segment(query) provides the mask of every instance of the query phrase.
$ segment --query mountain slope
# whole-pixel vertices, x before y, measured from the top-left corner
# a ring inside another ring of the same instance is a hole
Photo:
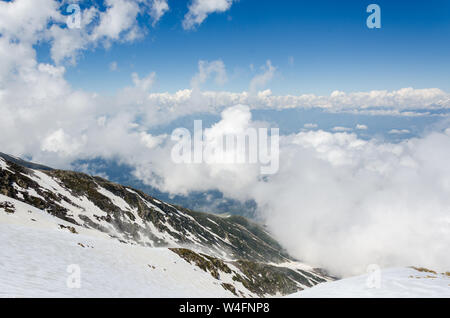
[[[97,231],[87,230],[78,226],[74,227],[79,234],[73,234],[68,229],[52,226],[55,221],[64,226],[71,226],[64,222],[57,221],[55,217],[48,215],[47,219],[41,211],[32,209],[30,213],[15,202],[18,208],[15,213],[19,213],[19,217],[0,213],[0,271],[0,297],[203,297],[213,296],[218,297],[229,297],[234,296],[225,289],[209,274],[182,260],[174,253],[164,248],[150,248],[126,245],[114,240],[99,236]],[[80,268],[80,288],[71,288],[66,284],[71,275],[68,271],[75,265]],[[21,212],[27,214],[30,224],[23,222]]]
[[[199,294],[220,297],[226,295],[246,297],[284,295],[330,280],[322,271],[297,262],[290,258],[264,228],[241,217],[225,217],[195,212],[157,200],[140,191],[81,173],[49,169],[39,170],[24,167],[3,157],[0,161],[0,223],[4,237],[0,243],[10,255],[10,262],[1,265],[0,273],[12,271],[14,259],[19,263],[23,256],[31,263],[22,265],[37,268],[47,267],[41,260],[62,257],[61,264],[71,255],[81,255],[76,261],[84,266],[87,261],[90,272],[97,273],[89,284],[102,277],[114,277],[121,281],[120,275],[102,273],[101,268],[115,266],[132,255],[148,255],[149,261],[134,263],[141,265],[135,274],[144,276],[143,281],[156,279],[147,271],[153,267],[169,270],[168,263],[175,262],[184,266],[171,266],[172,273],[166,272],[167,278],[193,274],[189,279],[171,280],[181,288],[172,295],[194,296]],[[165,284],[162,279],[157,279],[153,289],[142,288],[142,296],[167,296]],[[36,253],[47,248],[56,252],[52,255],[29,255],[31,245]],[[5,287],[12,276],[2,277],[3,290],[15,295],[14,291]],[[211,289],[199,290],[196,280],[205,282],[205,286],[212,285]],[[94,288],[89,295],[108,293],[108,288],[98,290]],[[94,246],[90,252],[79,253],[79,248]],[[209,283],[199,278],[198,274],[207,275]],[[125,291],[117,291],[117,295],[127,295]],[[56,288],[55,293],[60,295],[62,291]],[[20,237],[20,244],[13,237]]]

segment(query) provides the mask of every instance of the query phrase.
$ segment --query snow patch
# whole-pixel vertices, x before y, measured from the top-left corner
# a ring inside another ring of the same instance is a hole
[[[313,287],[294,294],[287,297],[295,298],[299,297],[312,298],[405,298],[418,298],[437,297],[446,298],[450,297],[450,276],[442,273],[434,273],[419,271],[412,268],[394,268],[390,269],[380,270],[378,284],[376,284],[378,278],[372,273],[331,282],[322,283]]]

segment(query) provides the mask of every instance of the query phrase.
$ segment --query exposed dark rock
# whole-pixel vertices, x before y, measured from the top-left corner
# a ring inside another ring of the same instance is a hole
[[[13,214],[15,211],[15,206],[12,204],[8,202],[0,202],[0,208],[3,208],[6,213],[8,213]]]
[[[75,234],[79,234],[78,233],[74,227],[72,226],[66,226],[59,224],[60,228],[63,229],[68,229],[71,233]]]
[[[226,283],[222,283],[221,285],[224,289],[228,290],[234,294],[235,296],[239,296],[238,295],[236,291],[236,289],[232,284]]]

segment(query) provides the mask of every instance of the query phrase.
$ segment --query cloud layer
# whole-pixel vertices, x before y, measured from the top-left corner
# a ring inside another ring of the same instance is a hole
[[[350,93],[334,92],[328,96],[321,96],[312,94],[290,95],[273,95],[271,90],[257,91],[256,87],[268,82],[272,75],[272,71],[268,70],[270,76],[265,72],[250,82],[251,91],[247,92],[236,93],[223,91],[208,91],[196,96],[203,106],[201,110],[214,112],[218,109],[238,104],[251,105],[251,109],[276,109],[280,110],[292,108],[301,108],[305,109],[318,108],[331,112],[348,112],[358,114],[400,116],[428,116],[434,110],[450,109],[450,95],[442,90],[433,88],[429,89],[421,89],[405,88],[393,91],[375,91]],[[149,95],[149,102],[176,108],[182,108],[192,102],[192,90],[186,89],[173,94],[165,93],[155,93]],[[201,111],[194,108],[193,111]]]

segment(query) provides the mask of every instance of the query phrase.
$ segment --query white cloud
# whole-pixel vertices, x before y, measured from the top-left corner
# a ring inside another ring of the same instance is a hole
[[[53,60],[58,63],[62,62],[67,59],[73,63],[75,63],[81,51],[97,46],[101,44],[108,48],[114,42],[130,42],[142,36],[143,32],[139,27],[136,20],[137,16],[143,13],[145,8],[145,2],[136,0],[105,0],[106,8],[102,12],[95,6],[86,7],[81,9],[80,28],[66,28],[56,24],[51,25],[46,32],[46,37],[50,39],[52,43],[51,52]]]
[[[420,139],[415,139],[398,144],[380,143],[374,140],[367,142],[359,139],[353,134],[333,134],[319,131],[299,134],[286,139],[281,150],[280,173],[267,182],[253,186],[256,200],[269,226],[289,251],[299,258],[330,269],[339,274],[347,275],[363,272],[368,264],[374,263],[383,266],[405,266],[418,264],[443,269],[450,260],[445,250],[450,242],[448,213],[450,184],[450,170],[445,162],[450,144],[449,137],[437,132]]]
[[[251,93],[256,93],[258,89],[264,88],[274,76],[276,71],[276,67],[272,66],[272,64],[270,60],[268,60],[265,67],[262,67],[262,73],[257,75],[251,80],[249,89]]]
[[[47,73],[53,77],[60,78],[64,75],[65,71],[65,68],[61,66],[57,67],[53,65],[49,64],[38,64],[38,69],[40,72]]]
[[[133,106],[144,105],[147,103],[150,89],[152,88],[156,80],[156,73],[154,72],[149,73],[147,76],[140,78],[138,74],[134,72],[131,75],[133,86],[125,88],[117,94],[115,101],[111,102],[118,108],[125,105],[129,106],[134,115],[137,116],[143,109],[135,107],[133,111]]]
[[[393,129],[388,132],[390,134],[408,134],[411,132],[407,129]]]
[[[201,24],[207,17],[209,15],[216,12],[224,12],[229,10],[234,0],[192,0],[189,6],[189,11],[185,16],[183,22],[183,29],[192,29]]]
[[[448,95],[441,90],[436,88],[424,89],[403,88],[396,91],[379,91],[361,92],[347,93],[340,91],[335,91],[331,94],[328,102],[332,105],[339,105],[343,108],[351,107],[357,104],[359,108],[380,107],[392,107],[398,105],[404,105],[411,109],[428,105],[448,103]]]
[[[345,127],[339,126],[335,126],[337,127],[333,127],[332,130],[336,132],[347,132],[352,130],[352,128]]]
[[[202,84],[203,84],[208,80],[209,76],[210,78],[214,73],[215,77],[214,79],[217,85],[222,85],[226,83],[227,79],[226,69],[224,64],[222,60],[210,61],[212,62],[204,61],[199,61],[198,66],[198,73],[192,78],[191,83],[191,87],[195,90],[199,90]]]
[[[317,128],[318,126],[317,124],[311,123],[306,123],[308,124],[304,124],[304,128],[311,129]]]
[[[108,40],[118,40],[123,36],[123,31],[131,31],[136,25],[136,18],[140,10],[138,2],[125,0],[105,0],[107,10],[99,13],[100,23],[93,29],[91,37],[94,42],[103,39]]]
[[[318,108],[334,113],[343,112],[358,114],[386,116],[429,116],[430,112],[425,110],[450,109],[450,102],[447,98],[450,94],[436,89],[407,89],[411,94],[406,98],[400,98],[404,94],[399,92],[403,90],[392,91],[385,94],[378,91],[351,93],[341,93],[346,96],[344,104],[336,95],[322,96],[312,94],[290,95],[273,95],[271,90],[238,93],[230,92],[202,92],[195,97],[202,101],[202,111],[216,112],[221,109],[238,104],[251,105],[251,109],[275,109],[280,110],[294,108],[301,108],[305,109]],[[174,108],[183,108],[191,103],[192,94],[191,90],[183,90],[173,94],[165,93],[156,93],[151,95],[152,102]],[[360,104],[361,96],[366,96],[364,103]],[[199,110],[193,107],[192,114]],[[372,105],[369,109],[367,105]]]
[[[153,20],[152,24],[155,25],[169,9],[169,6],[167,0],[153,0],[151,7],[151,9],[150,16],[151,16]]]
[[[136,88],[137,88],[143,91],[147,91],[151,88],[155,81],[156,75],[156,73],[155,72],[151,72],[150,74],[143,78],[140,78],[138,74],[136,73],[132,73],[132,80]]]
[[[66,134],[63,129],[58,129],[49,135],[43,140],[41,148],[42,151],[51,152],[57,153],[63,156],[68,156],[74,153],[76,153],[85,141],[86,137],[82,136],[81,141],[77,141]]]
[[[52,59],[58,64],[66,60],[75,63],[81,51],[101,44],[107,47],[114,42],[130,42],[142,36],[145,32],[139,26],[137,20],[138,15],[150,14],[155,22],[160,19],[168,8],[166,1],[162,0],[105,0],[105,10],[101,10],[94,4],[80,6],[80,28],[67,28],[68,16],[61,14],[61,2],[54,0],[23,0],[9,2],[0,1],[0,33],[4,36],[15,41],[19,40],[23,44],[32,45],[40,40],[47,41],[51,46],[50,50]]]
[[[59,22],[63,21],[63,17],[58,13],[59,4],[53,0],[22,0],[9,2],[1,1],[0,4],[0,34],[8,37],[12,39],[19,39],[25,42],[35,42],[37,37],[38,38],[42,37],[48,23],[52,20]]]
[[[167,137],[167,135],[154,136],[145,132],[141,132],[140,135],[140,139],[141,141],[147,148],[152,149],[160,145]]]
[[[132,163],[136,168],[136,175],[145,182],[164,191],[180,194],[186,194],[190,191],[212,189],[218,188],[223,189],[233,187],[232,193],[239,193],[238,188],[242,190],[242,196],[238,197],[243,200],[248,194],[245,190],[251,184],[260,177],[260,164],[244,164],[240,165],[219,163],[210,165],[206,164],[175,164],[170,160],[173,143],[169,143],[155,151],[158,153],[152,155],[152,164],[150,167],[146,162],[142,163]],[[251,120],[251,114],[248,106],[239,105],[225,109],[221,114],[221,120],[210,127],[204,127],[204,145],[214,146],[218,136],[232,135],[241,133],[246,131],[246,129],[260,127],[260,123],[256,123]],[[234,155],[234,151],[230,151],[228,155]],[[189,183],[183,180],[188,177]],[[159,176],[155,179],[155,173]],[[179,177],[183,174],[183,178]]]
[[[368,128],[368,126],[363,124],[357,124],[356,127],[357,130],[367,130]]]
[[[116,71],[118,68],[118,63],[115,61],[114,61],[110,63],[109,66],[110,71]]]

